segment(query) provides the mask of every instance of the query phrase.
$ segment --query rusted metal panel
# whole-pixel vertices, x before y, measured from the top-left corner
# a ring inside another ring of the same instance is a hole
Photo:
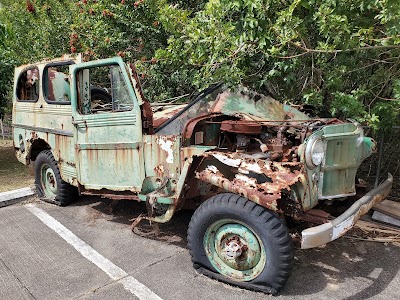
[[[55,158],[59,163],[61,176],[64,180],[72,184],[77,185],[76,179],[75,156],[73,140],[73,126],[71,122],[71,106],[65,105],[50,104],[46,102],[42,90],[47,87],[42,86],[43,81],[39,80],[39,96],[37,102],[25,102],[17,101],[16,97],[17,93],[16,89],[19,76],[23,70],[28,68],[37,67],[39,72],[38,77],[43,79],[43,71],[47,65],[61,62],[72,61],[79,63],[83,61],[83,55],[65,55],[59,58],[51,60],[45,60],[38,63],[25,65],[15,68],[13,100],[13,134],[14,144],[17,149],[16,154],[18,159],[25,164],[29,164],[32,156],[37,155],[38,150],[51,148]],[[65,80],[65,75],[61,75],[56,86],[63,85],[61,94],[70,92],[65,89],[68,84]]]
[[[118,114],[106,114],[90,115],[86,116],[86,122],[82,123],[76,124],[76,135],[75,139],[78,174],[78,181],[87,189],[99,190],[103,188],[118,191],[128,190],[139,192],[144,177],[143,162],[140,158],[139,153],[141,151],[141,134],[136,116],[130,112],[122,112]]]
[[[210,183],[231,192],[239,194],[263,206],[273,210],[278,211],[277,200],[281,199],[283,190],[290,191],[292,186],[304,177],[303,171],[299,163],[280,163],[257,158],[258,157],[237,153],[225,153],[213,151],[206,154],[212,156],[225,165],[235,168],[231,174],[225,174],[210,162],[205,170],[199,172],[195,175],[199,179]],[[255,176],[252,173],[261,174],[261,177]]]
[[[156,130],[156,134],[161,135],[165,135],[180,134],[184,132],[183,130],[186,125],[188,121],[199,116],[204,115],[211,113],[211,108],[220,90],[218,85],[217,87],[213,88],[207,93],[205,95],[201,95],[195,99],[166,122],[165,122]]]
[[[311,118],[295,109],[280,103],[270,97],[252,92],[244,88],[240,88],[236,91],[230,91],[223,87],[219,87],[203,97],[194,100],[182,110],[168,123],[158,130],[158,134],[176,134],[182,131],[185,124],[191,119],[199,116],[213,113],[231,116],[238,117],[244,120],[270,122],[272,126],[293,120],[300,120],[307,121]]]
[[[138,197],[137,193],[126,191],[116,191],[104,189],[100,190],[96,190],[84,189],[84,187],[80,186],[79,187],[80,193],[84,195],[94,195],[99,196],[103,198],[108,198],[114,200],[133,200],[140,201],[139,197]]]
[[[166,105],[162,106],[159,110],[155,109],[154,114],[153,112],[154,123],[154,127],[157,128],[170,119],[174,116],[184,108],[185,108],[187,104],[181,104],[179,105]]]
[[[243,134],[256,135],[261,134],[262,125],[255,123],[244,122],[242,121],[236,121],[228,120],[226,121],[222,121],[221,124],[221,131],[225,131],[230,132]]]
[[[145,160],[145,169],[146,177],[153,176],[162,178],[166,177],[173,178],[178,178],[180,174],[181,168],[180,154],[181,140],[180,136],[167,136],[145,135],[143,138],[144,151],[146,159]]]
[[[201,121],[209,119],[213,117],[220,116],[220,114],[201,114],[200,116],[194,117],[187,122],[183,128],[182,132],[185,139],[189,139],[193,134],[195,128],[197,124]]]

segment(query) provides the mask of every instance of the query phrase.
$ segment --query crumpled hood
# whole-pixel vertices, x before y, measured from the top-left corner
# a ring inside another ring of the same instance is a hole
[[[240,87],[233,91],[228,89],[218,94],[217,98],[210,112],[217,113],[238,117],[246,120],[265,121],[279,121],[302,120],[306,121],[310,119],[310,117],[289,105],[283,104],[269,96],[263,95],[255,92],[243,87]]]

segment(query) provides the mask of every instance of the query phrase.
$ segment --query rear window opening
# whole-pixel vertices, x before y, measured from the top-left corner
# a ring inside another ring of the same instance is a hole
[[[39,71],[37,67],[33,67],[23,71],[20,75],[17,82],[16,96],[19,101],[27,101],[36,102],[39,97]]]
[[[65,62],[63,63],[57,63],[46,66],[43,73],[43,90],[45,99],[47,103],[54,104],[70,104],[71,100],[70,88],[69,67],[74,62]]]

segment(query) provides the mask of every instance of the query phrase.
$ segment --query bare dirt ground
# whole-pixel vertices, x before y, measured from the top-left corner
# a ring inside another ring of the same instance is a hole
[[[33,185],[34,181],[33,176],[30,175],[29,168],[25,166],[21,163],[17,161],[14,150],[13,145],[11,140],[0,140],[0,192],[10,191],[11,190]]]

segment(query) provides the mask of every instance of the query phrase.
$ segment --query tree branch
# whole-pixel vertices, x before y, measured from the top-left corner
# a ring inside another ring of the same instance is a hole
[[[349,52],[363,50],[385,49],[400,49],[400,45],[391,45],[383,46],[385,45],[373,46],[368,46],[355,48],[345,49],[324,50],[314,49],[304,47],[299,45],[295,43],[292,43],[294,46],[302,50],[306,53],[336,53]]]

